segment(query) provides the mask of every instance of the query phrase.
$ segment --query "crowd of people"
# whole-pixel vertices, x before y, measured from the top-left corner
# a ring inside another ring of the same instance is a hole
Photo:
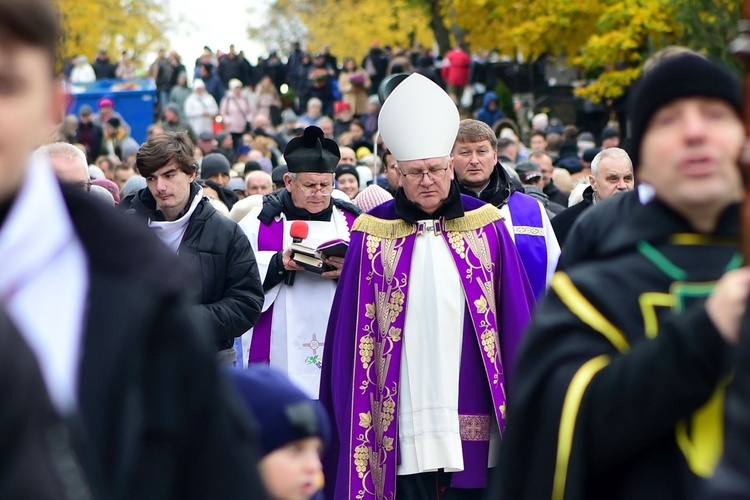
[[[426,499],[527,498],[747,498],[750,487],[747,420],[750,346],[745,315],[750,289],[750,273],[738,253],[739,205],[743,193],[738,162],[745,140],[738,80],[722,66],[683,48],[669,48],[653,57],[632,92],[628,150],[613,126],[592,134],[541,113],[533,117],[528,138],[490,109],[462,119],[460,82],[422,71],[407,57],[392,57],[380,83],[371,71],[384,61],[343,62],[341,83],[370,88],[352,101],[309,96],[303,110],[285,109],[275,124],[273,99],[261,100],[262,76],[250,97],[251,75],[233,49],[215,65],[207,48],[192,89],[180,105],[169,88],[162,114],[141,145],[130,138],[127,124],[108,97],[57,124],[64,99],[55,70],[60,19],[49,0],[8,0],[0,5],[0,42],[23,64],[7,65],[15,84],[0,98],[0,257],[8,264],[0,275],[0,455],[0,497],[65,499],[120,498]],[[310,72],[286,73],[313,82],[334,76],[312,58]],[[461,66],[469,76],[471,57],[457,48],[442,69]],[[199,116],[187,111],[211,100],[214,107]],[[180,60],[173,53],[155,66],[172,65]]]

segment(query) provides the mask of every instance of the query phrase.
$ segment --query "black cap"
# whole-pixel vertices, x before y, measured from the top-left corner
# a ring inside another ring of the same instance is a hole
[[[245,175],[252,171],[261,170],[262,170],[262,168],[260,164],[257,161],[251,160],[245,163],[244,173]]]
[[[230,171],[230,165],[228,160],[224,155],[217,153],[212,153],[205,156],[201,163],[201,179],[207,179],[218,174],[224,174],[229,175]]]
[[[290,173],[310,172],[321,173],[334,173],[340,158],[339,146],[332,140],[325,139],[323,131],[318,126],[308,126],[301,137],[290,140],[284,151],[284,156]]]
[[[616,137],[620,137],[620,133],[619,132],[616,128],[607,126],[603,130],[601,136],[602,140],[603,140]]]
[[[695,54],[683,54],[661,62],[645,75],[634,88],[629,98],[629,113],[632,128],[631,147],[629,152],[633,165],[637,169],[640,163],[640,146],[652,116],[662,107],[678,99],[693,97],[707,97],[723,100],[741,116],[741,91],[739,80],[725,68],[709,60]]]
[[[338,165],[335,171],[335,178],[338,179],[341,175],[348,174],[352,174],[357,180],[358,185],[359,183],[359,175],[355,166],[347,163]]]
[[[600,148],[595,147],[593,148],[589,148],[584,151],[582,155],[582,161],[589,163],[591,163],[596,156],[601,150]]]
[[[284,182],[284,176],[288,171],[287,165],[281,165],[276,167],[272,171],[271,177],[274,184],[280,184]]]

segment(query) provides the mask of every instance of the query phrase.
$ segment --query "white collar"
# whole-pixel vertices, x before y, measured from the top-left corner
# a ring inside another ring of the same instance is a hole
[[[6,265],[0,275],[0,296],[7,300],[6,294],[15,292],[10,289],[20,287],[28,276],[35,274],[39,269],[53,260],[76,235],[56,178],[48,162],[35,156],[27,170],[25,178],[0,233],[0,260],[13,265]]]

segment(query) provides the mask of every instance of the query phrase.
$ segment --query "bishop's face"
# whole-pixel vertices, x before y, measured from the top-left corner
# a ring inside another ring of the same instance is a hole
[[[399,186],[402,187],[407,198],[427,214],[431,214],[437,211],[448,197],[452,180],[454,179],[453,160],[450,156],[398,162],[400,173]]]

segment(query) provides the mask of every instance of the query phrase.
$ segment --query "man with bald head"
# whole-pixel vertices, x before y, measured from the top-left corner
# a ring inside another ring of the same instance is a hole
[[[245,193],[246,196],[256,195],[264,195],[269,194],[274,191],[274,188],[271,176],[267,173],[261,170],[255,170],[257,171],[252,171],[247,175]]]
[[[351,148],[346,146],[340,146],[339,149],[341,156],[339,160],[339,165],[344,164],[357,165],[357,159],[355,151]]]
[[[505,375],[511,369],[515,351],[535,300],[518,254],[496,207],[460,194],[454,179],[454,160],[450,154],[459,129],[459,113],[449,94],[426,77],[415,73],[399,83],[385,101],[379,115],[379,130],[400,171],[395,200],[384,203],[356,220],[327,329],[320,397],[335,420],[334,441],[326,456],[327,498],[480,498],[487,481],[491,443],[499,444],[505,418]]]
[[[103,202],[111,206],[115,205],[115,200],[111,193],[101,186],[92,185],[85,155],[82,150],[68,143],[59,142],[43,146],[37,150],[37,154],[49,162],[59,180],[63,183],[76,186]]]
[[[88,192],[91,186],[90,178],[85,154],[81,150],[70,144],[59,142],[46,145],[41,147],[37,150],[37,154],[48,160],[59,180],[63,183],[77,186]]]

